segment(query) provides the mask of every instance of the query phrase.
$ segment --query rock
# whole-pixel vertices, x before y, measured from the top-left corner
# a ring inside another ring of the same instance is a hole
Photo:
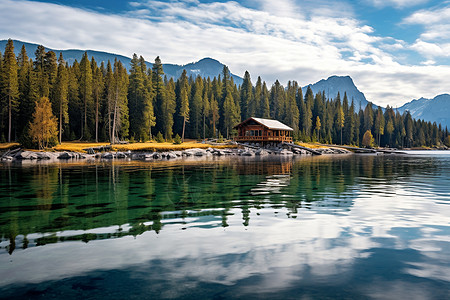
[[[168,154],[167,152],[166,158],[169,159],[175,159],[179,157],[175,154],[170,152]]]
[[[253,156],[256,154],[251,151],[245,151],[239,154],[242,156]]]
[[[92,148],[88,148],[86,149],[82,149],[84,150],[88,153],[86,154],[95,154],[95,150]]]
[[[101,157],[101,158],[106,159],[114,159],[114,154],[109,152],[105,152],[107,153],[103,153]]]
[[[155,159],[161,159],[162,157],[160,153],[155,152],[152,156],[154,160]]]
[[[49,160],[53,157],[48,153],[46,152],[38,152],[36,153],[37,159],[42,159]]]
[[[260,156],[264,156],[269,154],[268,151],[267,151],[263,149],[260,149],[256,151],[255,154],[255,155]]]
[[[283,149],[285,150],[281,150],[279,153],[279,155],[284,155],[286,156],[293,155],[293,152]]]
[[[71,154],[67,152],[65,152],[61,153],[58,157],[58,159],[71,159],[72,157],[72,155]]]
[[[123,159],[127,157],[127,155],[125,153],[121,152],[117,152],[116,154],[116,158]]]
[[[177,157],[181,157],[182,155],[182,151],[172,151],[172,154],[176,155]]]
[[[17,159],[28,160],[33,160],[38,158],[38,154],[37,156],[36,152],[28,151],[22,151],[15,155],[16,160]]]

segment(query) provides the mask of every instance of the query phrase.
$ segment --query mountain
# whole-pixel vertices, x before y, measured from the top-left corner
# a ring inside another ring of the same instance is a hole
[[[443,128],[447,127],[450,128],[450,94],[443,94],[439,95],[432,99],[421,98],[417,100],[413,100],[403,105],[403,106],[397,109],[402,113],[408,110],[411,114],[413,118],[418,119],[422,119],[426,121],[435,122],[442,125]]]
[[[360,106],[364,109],[368,102],[363,93],[358,90],[350,76],[332,76],[325,80],[323,79],[313,84],[309,85],[311,88],[314,94],[325,91],[326,97],[335,99],[339,91],[341,100],[342,100],[346,91],[349,103],[350,105],[353,98],[356,109],[354,110],[358,111]],[[303,94],[305,94],[308,86],[302,87]]]
[[[163,64],[163,68],[166,75],[170,78],[178,79],[184,69],[187,71],[187,75],[195,77],[198,75],[205,78],[209,77],[212,79],[222,73],[224,64],[223,64],[216,60],[211,58],[203,58],[197,62],[189,63],[185,65],[167,64]],[[47,51],[54,51],[58,58],[61,52],[65,61],[71,65],[75,60],[80,61],[85,51],[89,57],[93,57],[99,65],[102,61],[106,64],[108,60],[112,62],[116,58],[122,62],[124,66],[128,69],[130,68],[131,58],[121,55],[98,51],[88,50],[61,50],[51,49],[44,46]],[[34,54],[39,44],[36,44],[13,40],[14,44],[14,48],[16,55],[20,53],[23,44],[25,47],[29,57],[34,59]],[[242,84],[243,79],[237,75],[231,74],[236,84]],[[6,46],[7,40],[0,40],[0,51],[3,52]],[[153,64],[147,61],[147,67],[151,68]]]

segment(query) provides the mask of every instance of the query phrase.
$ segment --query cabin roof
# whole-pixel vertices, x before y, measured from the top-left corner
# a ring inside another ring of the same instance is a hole
[[[234,127],[236,128],[243,125],[249,121],[249,120],[253,120],[258,123],[268,128],[269,129],[278,130],[282,130],[293,131],[293,129],[277,120],[265,119],[261,118],[251,117]]]

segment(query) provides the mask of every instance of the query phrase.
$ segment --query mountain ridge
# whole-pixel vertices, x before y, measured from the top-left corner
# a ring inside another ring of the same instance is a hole
[[[199,60],[200,61],[188,63],[184,65],[180,65],[168,63],[163,63],[163,68],[166,75],[177,80],[185,69],[187,72],[187,77],[191,76],[195,77],[198,75],[205,78],[209,77],[212,79],[222,73],[224,64],[210,57],[206,57]],[[131,58],[126,56],[102,51],[73,49],[61,50],[48,48],[45,46],[46,51],[54,51],[58,58],[61,52],[65,61],[71,65],[75,60],[80,61],[86,51],[89,57],[93,57],[99,64],[103,62],[106,64],[108,60],[112,62],[116,58],[123,63],[127,70],[129,70],[131,65]],[[25,42],[17,40],[13,40],[14,44],[14,51],[17,56],[20,52],[23,44],[25,46],[28,56],[32,58],[39,44]],[[242,84],[243,79],[239,76],[231,73],[233,80],[238,84]],[[7,41],[7,40],[0,40],[0,51],[4,51]],[[154,65],[150,62],[146,61],[147,67],[150,68]]]
[[[402,113],[406,111],[410,111],[412,118],[424,120],[430,122],[435,122],[438,124],[440,123],[444,128],[446,127],[450,128],[450,95],[445,93],[436,96],[432,99],[423,98],[415,99],[407,103],[398,108],[399,112]]]

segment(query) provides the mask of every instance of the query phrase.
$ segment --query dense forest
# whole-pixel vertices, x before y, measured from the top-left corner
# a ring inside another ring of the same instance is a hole
[[[18,141],[24,145],[36,145],[33,133],[52,127],[52,138],[46,146],[69,140],[117,142],[127,140],[132,141],[147,141],[159,137],[171,142],[176,134],[183,138],[200,139],[223,136],[231,138],[235,133],[233,127],[250,116],[277,119],[294,129],[294,138],[305,142],[314,141],[337,144],[409,147],[450,145],[449,130],[433,123],[413,119],[408,111],[401,115],[391,107],[384,109],[369,104],[364,108],[356,107],[352,99],[348,99],[346,94],[328,100],[324,92],[315,94],[308,88],[304,93],[296,81],[290,81],[285,88],[278,80],[270,87],[258,77],[254,86],[249,73],[245,72],[243,83],[239,87],[235,84],[228,68],[224,66],[222,74],[216,78],[187,77],[186,71],[176,80],[165,76],[161,61],[157,56],[152,68],[148,69],[143,57],[133,54],[129,73],[119,60],[98,63],[85,53],[80,61],[69,65],[52,51],[47,52],[43,46],[37,47],[34,60],[29,58],[24,46],[16,58],[13,42],[9,39],[4,54],[0,54],[0,142]]]

